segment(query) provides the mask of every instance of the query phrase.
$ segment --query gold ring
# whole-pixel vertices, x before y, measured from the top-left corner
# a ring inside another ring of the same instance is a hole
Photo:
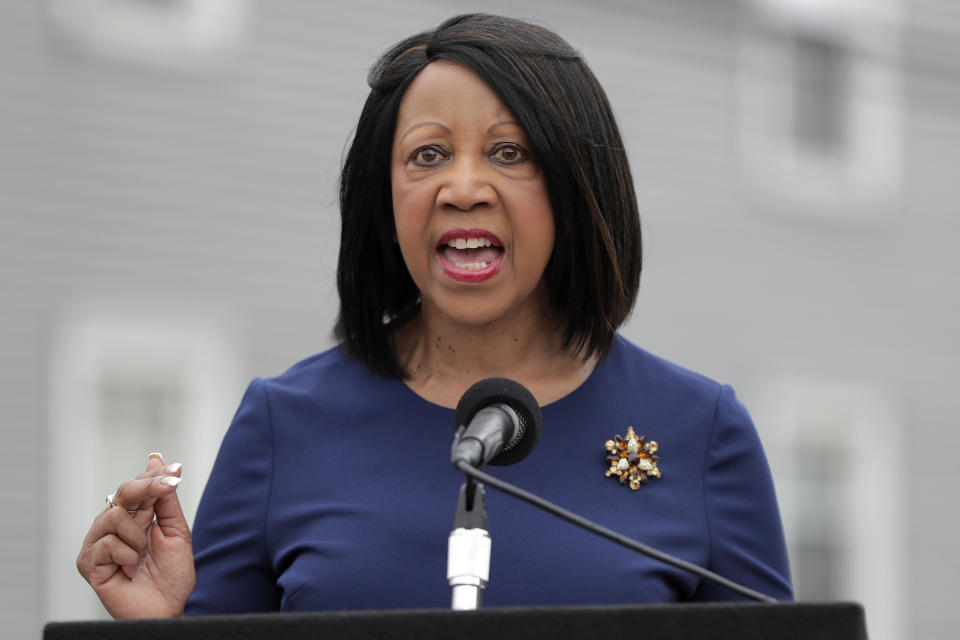
[[[115,493],[112,493],[106,496],[106,504],[108,510],[114,507],[121,506],[116,502],[115,497]],[[126,509],[127,513],[132,517],[136,516],[138,509]]]

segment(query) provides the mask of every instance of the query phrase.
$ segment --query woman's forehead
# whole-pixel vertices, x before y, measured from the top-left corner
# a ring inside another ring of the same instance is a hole
[[[396,130],[398,140],[412,127],[425,122],[436,122],[448,128],[456,124],[472,123],[485,128],[497,122],[515,122],[515,118],[493,89],[488,86],[475,72],[461,65],[449,61],[441,60],[430,63],[413,80],[401,101],[398,113]]]

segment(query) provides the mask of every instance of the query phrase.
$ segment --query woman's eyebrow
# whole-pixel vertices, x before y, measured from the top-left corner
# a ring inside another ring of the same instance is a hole
[[[506,120],[500,121],[494,123],[487,129],[488,134],[498,127],[508,125],[520,127],[522,130],[522,125],[518,122],[510,120]]]
[[[444,125],[438,122],[434,121],[426,121],[424,122],[416,123],[407,129],[401,137],[398,144],[402,142],[410,133],[419,128],[427,126],[436,126],[444,130],[448,134],[450,133],[450,129]]]

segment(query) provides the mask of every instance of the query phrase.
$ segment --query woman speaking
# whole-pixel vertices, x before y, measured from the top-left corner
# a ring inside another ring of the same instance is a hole
[[[152,454],[145,473],[120,485],[84,540],[77,566],[113,616],[124,618],[280,610],[431,608],[447,606],[446,543],[461,476],[448,462],[456,406],[467,387],[486,377],[510,377],[528,388],[542,407],[544,430],[539,446],[522,463],[500,469],[497,475],[626,535],[779,599],[792,597],[786,551],[771,479],[756,431],[732,390],[648,353],[616,333],[636,301],[641,265],[640,223],[628,160],[607,97],[579,54],[557,35],[541,27],[495,15],[463,15],[396,44],[374,65],[368,78],[371,88],[341,173],[340,191],[342,230],[338,274],[337,347],[298,363],[278,377],[251,382],[223,443],[190,534],[175,494],[182,469]],[[485,605],[542,605],[713,600],[735,597],[712,584],[581,531],[508,497],[491,495],[487,506],[495,545]]]

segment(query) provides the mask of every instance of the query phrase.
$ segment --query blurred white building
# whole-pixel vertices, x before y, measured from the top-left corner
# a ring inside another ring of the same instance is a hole
[[[327,346],[337,307],[334,278],[338,241],[336,182],[340,159],[366,94],[365,71],[387,45],[456,13],[481,9],[542,22],[580,48],[610,95],[626,138],[644,219],[646,262],[639,303],[623,333],[656,353],[734,385],[759,424],[778,483],[799,599],[852,599],[866,603],[871,638],[931,640],[951,636],[955,538],[960,537],[952,453],[960,446],[957,333],[960,286],[951,258],[960,228],[957,194],[960,159],[960,5],[947,0],[640,0],[461,2],[360,0],[346,4],[288,0],[42,0],[0,5],[0,306],[0,496],[2,500],[0,614],[12,637],[38,637],[44,621],[104,615],[73,564],[83,536],[104,495],[159,450],[185,464],[183,495],[192,514],[221,437],[250,377],[273,374]]]

